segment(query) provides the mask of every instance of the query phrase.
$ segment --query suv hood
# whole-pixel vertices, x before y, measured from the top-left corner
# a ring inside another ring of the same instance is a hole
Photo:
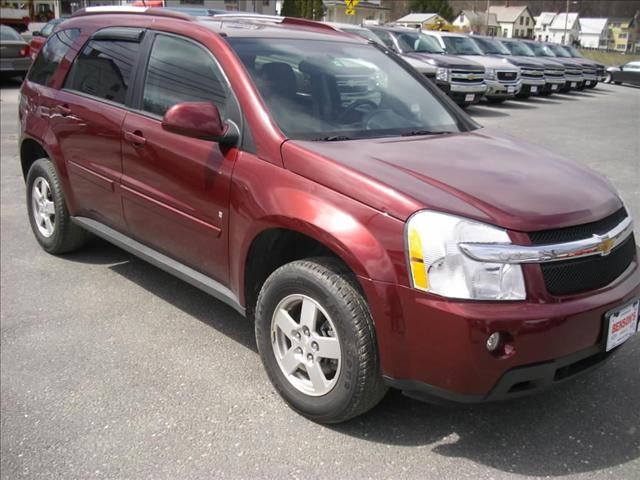
[[[286,141],[282,148],[283,162],[287,169],[402,220],[417,210],[427,208],[448,212],[518,231],[534,231],[586,223],[600,219],[620,208],[621,202],[609,181],[581,164],[568,160],[534,145],[485,129],[470,132],[432,136],[371,139],[332,142]]]
[[[496,57],[492,56],[472,55],[463,55],[459,57],[461,57],[481,64],[488,68],[500,69],[507,70],[516,70],[519,68],[512,64],[505,58]]]
[[[443,54],[412,53],[407,53],[402,56],[405,57],[416,59],[433,65],[437,67],[444,67],[460,69],[464,69],[472,71],[484,71],[483,65],[473,61],[461,57]]]

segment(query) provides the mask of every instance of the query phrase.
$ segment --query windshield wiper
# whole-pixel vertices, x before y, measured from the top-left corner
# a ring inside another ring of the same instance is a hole
[[[401,136],[411,136],[432,135],[440,135],[452,133],[453,132],[445,131],[441,131],[419,130],[412,130],[405,132],[401,133]]]
[[[330,136],[319,138],[313,139],[313,141],[342,141],[351,140],[351,138],[347,136],[343,135],[333,135],[335,136]]]

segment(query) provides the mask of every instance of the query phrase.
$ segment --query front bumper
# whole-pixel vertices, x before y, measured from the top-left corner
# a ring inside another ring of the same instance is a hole
[[[511,82],[504,82],[490,80],[486,80],[487,86],[487,90],[485,94],[486,97],[497,98],[511,98],[518,94],[522,87],[522,80],[518,79],[517,81]]]
[[[361,279],[371,306],[376,328],[383,374],[389,384],[406,391],[412,396],[426,397],[466,403],[496,400],[534,393],[596,366],[609,357],[602,345],[605,313],[640,296],[640,268],[635,260],[620,278],[610,285],[592,293],[545,301],[534,299],[522,302],[482,302],[449,300],[406,287]],[[512,350],[501,356],[496,356],[485,349],[488,335],[497,331],[508,333]]]
[[[32,62],[31,57],[26,57],[22,58],[0,58],[0,72],[7,74],[9,73],[22,74],[26,73],[29,69]]]
[[[465,105],[476,103],[478,103],[481,98],[485,93],[487,89],[486,84],[464,84],[444,82],[437,82],[437,85],[451,97],[456,103]],[[473,99],[469,101],[470,95],[473,95]]]

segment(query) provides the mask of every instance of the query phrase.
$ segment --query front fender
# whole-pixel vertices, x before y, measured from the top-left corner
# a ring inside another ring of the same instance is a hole
[[[282,168],[261,160],[243,151],[239,157],[233,175],[230,210],[230,242],[229,247],[230,269],[230,286],[244,303],[244,268],[248,252],[253,240],[263,231],[273,228],[288,229],[305,235],[322,244],[345,262],[357,276],[390,283],[396,283],[407,275],[404,257],[403,222]]]

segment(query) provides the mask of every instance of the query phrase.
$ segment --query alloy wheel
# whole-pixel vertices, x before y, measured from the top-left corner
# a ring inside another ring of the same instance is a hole
[[[33,183],[32,190],[32,214],[39,232],[43,236],[48,238],[52,236],[55,230],[55,206],[51,188],[47,180],[42,177],[37,177]]]
[[[335,387],[340,373],[342,353],[334,322],[320,304],[310,297],[298,293],[286,297],[279,303],[274,312],[271,323],[271,342],[277,363],[285,377],[298,391],[310,396],[321,396],[327,394]]]

